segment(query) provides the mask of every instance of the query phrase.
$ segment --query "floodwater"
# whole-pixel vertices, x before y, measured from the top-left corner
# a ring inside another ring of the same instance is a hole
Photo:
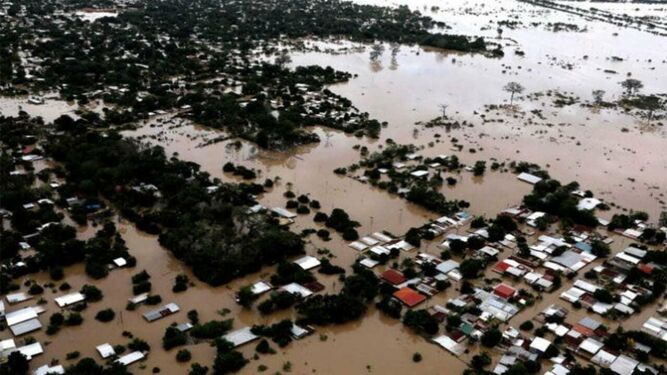
[[[578,105],[591,99],[591,90],[605,89],[607,101],[618,99],[622,93],[618,82],[630,74],[644,83],[643,94],[667,91],[667,54],[654,46],[664,42],[657,36],[600,22],[584,22],[581,18],[516,2],[452,1],[445,5],[423,0],[404,3],[448,24],[453,32],[497,38],[497,21],[518,18],[524,25],[503,29],[501,40],[506,54],[502,59],[401,46],[393,57],[390,45],[377,61],[370,61],[367,49],[337,54],[308,51],[292,51],[292,65],[324,64],[359,75],[347,83],[330,86],[331,90],[350,99],[359,110],[388,123],[379,140],[371,140],[320,127],[311,128],[323,141],[286,152],[268,152],[242,141],[237,148],[231,140],[202,146],[205,141],[220,136],[221,132],[200,128],[170,115],[154,117],[148,124],[123,134],[163,146],[167,154],[200,164],[203,170],[224,181],[241,181],[221,170],[227,161],[258,170],[258,181],[280,177],[274,188],[258,199],[268,207],[285,205],[283,194],[288,189],[320,201],[324,212],[339,206],[361,223],[360,235],[384,229],[398,236],[436,216],[370,185],[333,174],[333,169],[356,163],[362,157],[353,146],[366,146],[372,152],[385,146],[387,139],[419,146],[421,155],[455,154],[469,166],[478,160],[523,161],[538,163],[563,182],[576,180],[606,201],[648,212],[654,219],[665,206],[667,183],[667,161],[665,127],[617,110],[592,109]],[[155,237],[141,233],[125,222],[117,226],[138,262],[136,269],[113,270],[105,280],[89,280],[80,264],[66,269],[66,281],[76,290],[86,283],[96,284],[106,295],[102,301],[89,304],[81,327],[66,327],[51,338],[42,329],[32,336],[49,346],[30,363],[35,367],[57,358],[64,364],[66,353],[76,350],[99,361],[94,347],[102,343],[127,344],[123,330],[148,341],[152,348],[146,362],[130,366],[134,373],[149,373],[156,365],[166,373],[185,373],[188,365],[175,362],[176,348],[168,352],[161,349],[161,339],[167,325],[187,321],[186,312],[197,308],[201,321],[234,317],[235,327],[268,323],[292,316],[289,311],[267,317],[239,308],[233,300],[234,290],[270,275],[271,268],[215,289],[197,281],[186,267],[158,244]],[[337,327],[317,327],[316,333],[271,355],[252,360],[241,373],[258,373],[258,365],[266,365],[270,374],[281,370],[288,361],[294,373],[438,373],[461,373],[477,348],[458,359],[405,329],[399,322],[386,318],[372,308],[361,321]],[[481,178],[466,172],[454,175],[458,185],[441,189],[448,198],[469,200],[471,213],[491,217],[504,208],[517,204],[532,188],[511,174],[489,171]],[[162,295],[163,303],[176,302],[182,311],[153,323],[146,323],[140,314],[154,307],[142,306],[135,311],[125,311],[126,300],[132,296],[130,276],[144,269],[152,275],[153,293]],[[1,99],[0,109],[5,116],[17,113],[19,107],[50,122],[63,113],[73,113],[77,106],[50,98],[41,106],[28,105],[27,98]],[[328,248],[335,256],[332,262],[348,269],[359,254],[334,233],[327,243],[312,235],[306,251],[314,256],[318,248]],[[515,327],[553,303],[559,303],[558,294],[573,282],[564,280],[562,287],[509,321]],[[467,125],[451,130],[414,125],[440,115],[440,104],[446,104],[448,118]],[[206,343],[188,345],[194,361],[211,366],[216,351]],[[508,81],[519,81],[527,90],[514,98],[514,108],[487,109],[489,105],[507,106],[510,96],[501,89]],[[175,276],[181,273],[189,275],[195,286],[180,294],[170,292]],[[536,96],[551,90],[578,98],[578,103],[561,108],[554,106],[554,96]],[[546,23],[569,22],[587,28],[585,32],[553,32],[545,28]],[[649,307],[623,324],[625,328],[638,328],[655,309]],[[45,326],[56,307],[52,298],[65,293],[45,291],[47,313],[40,319]],[[93,319],[96,312],[110,306],[118,313],[111,323],[100,323]],[[305,41],[306,45],[333,48],[363,47],[347,42]],[[426,302],[424,307],[442,303],[458,294],[455,286]],[[299,215],[292,229],[319,228],[310,215]],[[316,274],[331,293],[338,291],[337,278]],[[424,243],[420,251],[438,255],[437,241]],[[618,253],[630,240],[617,237],[612,249]],[[395,1],[358,0],[359,2],[395,6]],[[80,228],[80,238],[93,236],[95,228]],[[576,322],[585,312],[572,310],[568,322]],[[31,275],[41,284],[48,282],[48,274]],[[452,150],[452,139],[465,146],[461,152]],[[253,344],[241,349],[247,357],[253,357]],[[421,363],[411,362],[415,351],[424,355]],[[603,321],[614,329],[619,322]],[[230,309],[224,318],[217,312]],[[539,26],[529,26],[536,19]],[[29,306],[34,300],[17,307]]]

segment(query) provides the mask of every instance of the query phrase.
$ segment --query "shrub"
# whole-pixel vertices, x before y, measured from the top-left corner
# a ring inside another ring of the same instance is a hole
[[[101,322],[108,322],[114,319],[115,315],[115,313],[111,308],[107,308],[98,312],[95,317],[95,319]]]
[[[524,331],[529,331],[533,329],[534,327],[534,325],[532,321],[530,320],[525,320],[519,327],[520,329]]]
[[[69,314],[67,318],[64,322],[65,325],[70,326],[77,326],[82,324],[83,320],[83,317],[78,313],[74,312]]]
[[[168,350],[175,347],[187,344],[187,338],[186,334],[174,327],[167,327],[162,339],[162,344],[164,349]]]
[[[191,360],[192,356],[190,351],[186,349],[182,349],[178,351],[176,355],[176,360],[179,362],[187,362]]]
[[[103,294],[101,290],[96,287],[95,286],[86,284],[81,288],[80,293],[82,293],[85,297],[87,302],[95,302],[99,301],[103,298]]]

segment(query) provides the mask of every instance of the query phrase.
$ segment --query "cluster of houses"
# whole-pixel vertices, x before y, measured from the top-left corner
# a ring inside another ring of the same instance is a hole
[[[29,306],[15,309],[11,311],[7,311],[4,302],[0,300],[0,324],[6,326],[13,337],[0,339],[0,362],[4,361],[11,353],[17,351],[24,355],[28,361],[45,351],[40,342],[27,342],[22,346],[17,346],[16,340],[29,333],[42,329],[43,326],[39,318],[46,310],[43,306],[39,305]],[[57,306],[62,309],[66,309],[85,302],[85,296],[79,292],[75,292],[57,297],[54,300]],[[12,306],[26,302],[34,298],[33,296],[23,292],[19,292],[6,295],[5,298],[9,306]],[[64,373],[60,366],[43,366],[34,371],[38,374],[55,373]]]
[[[632,375],[636,369],[647,373],[658,374],[658,370],[635,359],[627,353],[623,353],[608,347],[605,343],[607,338],[610,334],[607,328],[600,322],[590,317],[585,317],[572,324],[566,322],[569,311],[556,304],[552,304],[540,313],[536,318],[546,330],[546,334],[532,337],[526,337],[517,329],[510,327],[503,332],[503,339],[500,346],[504,351],[493,372],[499,375],[503,374],[513,365],[519,361],[536,361],[540,359],[548,360],[551,364],[550,370],[545,374],[562,375],[567,375],[572,367],[576,362],[577,357],[601,367],[606,368],[619,375]],[[647,353],[651,349],[639,343],[633,343],[632,351],[643,351]],[[572,355],[565,356],[557,347],[564,349]]]

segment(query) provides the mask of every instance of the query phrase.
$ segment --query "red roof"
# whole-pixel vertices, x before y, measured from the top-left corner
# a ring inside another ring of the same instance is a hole
[[[507,299],[511,298],[516,293],[515,289],[505,284],[498,284],[494,289],[494,293],[502,298]]]
[[[406,281],[406,277],[400,272],[396,270],[392,269],[389,269],[382,273],[381,278],[390,283],[394,285],[397,285],[402,283]]]
[[[638,268],[643,272],[647,274],[651,274],[653,270],[653,267],[647,264],[640,264]]]
[[[408,287],[404,287],[394,293],[393,296],[409,307],[413,307],[417,305],[426,300],[426,297],[419,293]]]
[[[594,333],[594,331],[589,328],[586,327],[579,324],[575,324],[573,328],[576,332],[578,332],[587,337],[589,337],[593,335]]]
[[[501,272],[502,273],[506,271],[510,266],[511,265],[503,261],[501,261],[494,267],[495,269],[496,270]]]

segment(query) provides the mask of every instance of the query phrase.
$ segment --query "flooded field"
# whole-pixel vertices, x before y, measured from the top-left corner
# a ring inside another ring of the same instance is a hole
[[[341,41],[305,40],[290,52],[291,66],[314,65],[329,66],[355,75],[349,82],[327,87],[350,100],[357,109],[387,123],[378,139],[363,138],[317,125],[310,128],[322,141],[283,152],[262,150],[250,142],[235,140],[208,142],[226,134],[199,126],[175,114],[157,115],[122,135],[163,147],[166,153],[198,164],[214,178],[230,182],[243,181],[221,170],[227,161],[258,171],[257,183],[277,177],[275,186],[257,200],[266,207],[284,207],[287,200],[283,195],[288,190],[319,200],[325,213],[340,207],[361,224],[360,235],[383,230],[398,236],[439,216],[368,184],[334,174],[332,170],[359,162],[362,157],[355,146],[365,147],[371,152],[384,149],[389,139],[399,144],[415,144],[422,156],[455,155],[467,166],[479,160],[502,162],[523,161],[539,164],[554,178],[566,183],[574,180],[603,200],[620,206],[599,215],[607,219],[620,210],[645,210],[654,222],[667,207],[667,134],[665,117],[648,120],[640,111],[595,106],[592,91],[604,89],[605,101],[617,101],[624,95],[620,82],[630,76],[641,81],[646,94],[667,94],[667,51],[655,47],[665,44],[662,37],[516,1],[491,2],[458,0],[443,4],[430,0],[406,1],[356,0],[360,3],[387,6],[406,5],[448,25],[448,32],[491,37],[504,46],[505,56],[497,59],[410,46],[383,45],[383,52],[376,60],[368,57],[372,46]],[[235,291],[268,276],[275,270],[270,267],[215,289],[196,280],[188,267],[159,245],[156,237],[138,231],[131,223],[115,221],[138,266],[114,270],[102,280],[89,279],[81,265],[65,268],[65,279],[75,291],[85,284],[95,284],[105,296],[83,311],[84,325],[64,328],[52,337],[41,330],[32,336],[45,345],[45,353],[31,361],[31,368],[56,360],[65,365],[67,352],[80,351],[82,357],[99,358],[94,347],[104,343],[127,344],[124,330],[147,341],[152,349],[146,361],[131,368],[134,373],[150,373],[155,366],[167,374],[187,373],[190,365],[174,361],[177,349],[162,350],[161,339],[169,324],[187,322],[187,311],[197,309],[201,321],[234,318],[234,328],[275,322],[292,316],[291,310],[264,317],[255,310],[242,309],[234,300]],[[316,333],[273,354],[253,359],[240,373],[255,374],[263,364],[268,374],[283,371],[288,362],[294,374],[437,373],[461,374],[480,346],[457,358],[371,307],[361,321],[333,327],[317,327]],[[440,188],[446,198],[470,201],[469,213],[489,218],[516,204],[533,189],[510,172],[490,171],[478,177],[464,170],[452,175],[459,183]],[[145,269],[151,276],[154,294],[162,295],[163,303],[176,302],[182,311],[149,324],[140,315],[155,306],[141,306],[135,311],[124,310],[132,295],[131,275]],[[21,109],[50,123],[62,114],[74,115],[78,105],[53,98],[40,105],[28,103],[28,97],[0,98],[0,113],[14,117]],[[319,248],[331,249],[333,263],[348,270],[360,254],[336,233],[330,242],[308,236],[307,253],[316,256]],[[564,280],[562,289],[541,296],[533,306],[524,309],[501,328],[516,327],[558,301],[559,292],[572,286],[575,280]],[[605,10],[641,16],[667,17],[667,6],[640,4],[590,4]],[[650,306],[626,321],[614,321],[595,316],[610,328],[638,329],[656,310]],[[211,367],[216,350],[207,342],[187,344],[194,361]],[[456,284],[419,307],[442,305],[460,293]],[[311,214],[298,216],[291,228],[295,232],[320,227]],[[170,291],[177,274],[186,274],[195,284],[182,294]],[[52,298],[64,293],[55,290],[44,293],[46,311],[41,320],[59,310]],[[341,288],[337,277],[317,274],[318,281],[332,294]],[[447,119],[460,125],[449,128],[422,124],[441,115],[445,104]],[[111,323],[96,322],[94,313],[110,306],[118,314]],[[419,251],[439,256],[441,239],[424,242]],[[510,81],[519,82],[526,90],[512,98],[502,88]],[[613,255],[634,241],[614,234]],[[23,277],[45,285],[51,281],[47,272]],[[88,22],[117,13],[81,13]],[[579,30],[552,31],[555,23],[574,24]],[[78,238],[92,237],[97,228],[79,227]],[[575,322],[588,313],[584,309],[572,311],[568,319]],[[254,357],[254,343],[240,349],[248,359]],[[418,351],[425,359],[415,364],[411,356]],[[487,269],[486,278],[501,278]],[[102,104],[86,107],[101,112]],[[583,271],[603,263],[600,258]],[[16,306],[34,306],[34,300]],[[499,259],[512,255],[506,249]],[[415,256],[403,252],[400,259]],[[465,234],[467,226],[454,231]],[[463,149],[453,148],[454,139]]]

